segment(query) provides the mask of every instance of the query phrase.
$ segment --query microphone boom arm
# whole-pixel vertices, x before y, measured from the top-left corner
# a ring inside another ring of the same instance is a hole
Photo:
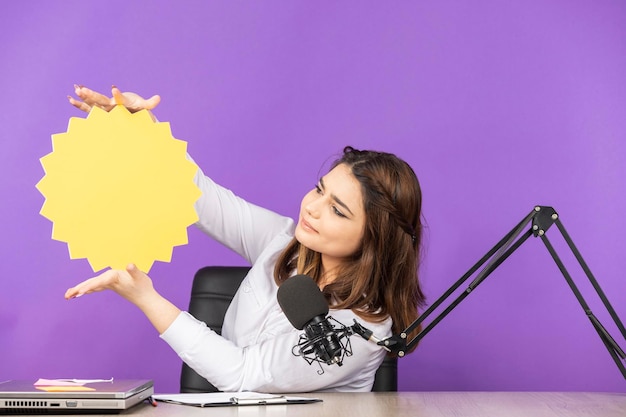
[[[626,368],[623,362],[626,358],[626,354],[592,312],[546,235],[549,228],[555,224],[621,333],[626,340],[626,330],[618,316],[562,224],[557,213],[552,207],[542,206],[536,206],[529,214],[508,233],[424,312],[400,334],[378,341],[379,345],[401,357],[412,348],[460,303],[501,264],[531,236],[540,237],[566,281],[624,377],[626,379]],[[412,339],[407,341],[408,335],[424,322],[445,301],[464,283],[474,275],[486,262],[486,265],[476,276],[466,289]],[[357,329],[356,333],[367,339],[368,338]],[[531,227],[525,230],[529,222]]]

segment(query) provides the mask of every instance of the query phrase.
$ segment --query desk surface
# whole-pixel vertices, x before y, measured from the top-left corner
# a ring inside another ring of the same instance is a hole
[[[141,404],[121,414],[124,415],[159,417],[164,416],[176,417],[213,416],[255,416],[261,414],[265,417],[317,417],[324,416],[387,417],[391,416],[424,417],[553,417],[626,417],[626,393],[543,392],[399,392],[397,393],[334,393],[294,394],[294,396],[304,396],[321,398],[324,402],[305,404],[201,408],[163,403],[159,402],[157,408],[147,404]]]

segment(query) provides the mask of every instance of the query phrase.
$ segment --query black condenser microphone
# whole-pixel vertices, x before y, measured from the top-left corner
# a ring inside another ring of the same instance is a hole
[[[287,318],[294,327],[299,330],[304,330],[304,335],[300,335],[300,342],[293,348],[292,353],[297,356],[302,356],[310,365],[314,362],[322,362],[328,365],[335,364],[341,366],[344,357],[352,354],[349,338],[350,330],[331,317],[327,317],[329,310],[328,303],[316,283],[309,277],[305,275],[296,275],[283,282],[279,288],[277,294],[278,302]],[[336,323],[340,326],[337,330],[331,321]],[[342,343],[342,339],[346,339],[346,343]]]

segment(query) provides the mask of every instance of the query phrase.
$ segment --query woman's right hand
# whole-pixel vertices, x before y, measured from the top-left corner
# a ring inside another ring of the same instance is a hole
[[[99,107],[107,112],[114,108],[116,104],[122,104],[132,113],[142,110],[152,110],[160,103],[160,96],[156,95],[146,99],[135,93],[129,92],[122,93],[117,87],[112,86],[112,97],[108,97],[100,93],[94,91],[81,85],[75,85],[75,93],[78,98],[78,100],[68,95],[69,102],[75,107],[85,112],[89,112],[94,106]]]

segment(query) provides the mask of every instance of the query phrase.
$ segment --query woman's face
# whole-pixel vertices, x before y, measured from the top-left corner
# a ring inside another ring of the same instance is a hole
[[[305,195],[301,203],[300,216],[294,235],[301,244],[314,251],[321,253],[324,269],[328,271],[356,252],[360,246],[365,227],[365,215],[363,205],[363,197],[360,184],[353,175],[350,168],[342,163],[323,176],[315,188]]]

